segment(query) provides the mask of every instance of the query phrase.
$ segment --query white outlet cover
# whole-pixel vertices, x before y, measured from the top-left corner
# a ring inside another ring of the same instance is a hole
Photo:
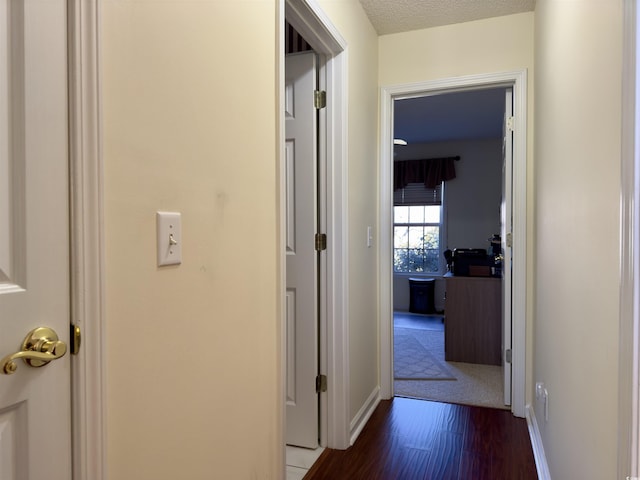
[[[535,391],[536,399],[541,399],[539,398],[543,397],[545,386],[543,382],[537,382],[535,386]]]
[[[156,214],[157,240],[157,266],[164,266],[181,264],[181,247],[182,243],[181,228],[181,214],[177,212],[166,212],[158,211]]]

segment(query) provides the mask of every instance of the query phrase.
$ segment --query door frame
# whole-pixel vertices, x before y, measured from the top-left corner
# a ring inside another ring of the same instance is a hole
[[[100,63],[100,0],[68,0],[69,147],[70,165],[70,232],[71,322],[82,329],[82,343],[79,354],[72,356],[71,372],[73,480],[106,480],[105,401],[106,382],[104,354],[105,325],[104,318],[103,166],[101,138]]]
[[[284,146],[285,142],[284,109],[284,49],[283,30],[285,18],[320,57],[320,88],[328,92],[326,109],[321,110],[319,144],[319,161],[324,163],[324,188],[326,192],[326,200],[321,217],[327,236],[327,249],[322,270],[326,273],[321,280],[319,353],[320,373],[327,375],[327,392],[320,395],[320,446],[346,450],[350,445],[349,427],[350,423],[349,402],[348,246],[347,145],[346,137],[347,101],[347,44],[330,20],[314,0],[279,0],[278,30],[279,34],[278,63],[279,78],[278,83],[278,119],[279,225],[280,245],[285,237],[285,163]],[[286,260],[284,247],[279,250],[280,279],[280,303],[284,303]],[[280,312],[281,345],[285,346],[284,339],[286,318],[282,306]],[[281,346],[281,367],[285,366],[285,349]],[[284,382],[280,387],[284,393]],[[281,370],[281,378],[286,378]]]
[[[640,474],[640,361],[640,214],[638,207],[640,200],[640,109],[639,101],[640,87],[640,65],[637,60],[640,49],[640,34],[638,30],[640,11],[637,7],[635,0],[625,0],[623,7],[623,59],[621,160],[620,265],[619,373],[618,458],[618,478],[637,478]]]
[[[393,282],[392,259],[393,147],[393,101],[398,99],[434,95],[457,91],[482,88],[513,87],[514,109],[513,169],[513,252],[520,252],[513,258],[512,295],[512,400],[511,411],[515,416],[526,417],[526,336],[527,222],[527,69],[511,71],[457,77],[381,87],[380,110],[379,219],[380,232],[379,249],[379,280],[380,374],[381,396],[386,399],[393,398]]]

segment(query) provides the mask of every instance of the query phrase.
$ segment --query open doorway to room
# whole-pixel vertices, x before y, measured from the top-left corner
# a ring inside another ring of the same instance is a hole
[[[438,334],[444,340],[430,344],[438,344],[446,367],[448,362],[490,365],[503,374],[494,381],[503,385],[501,400],[499,386],[494,391],[495,406],[509,408],[516,416],[525,417],[526,303],[526,70],[422,82],[414,84],[383,87],[381,91],[380,240],[380,290],[381,390],[385,399],[398,394],[461,403],[482,403],[455,396],[432,398],[436,387],[454,383],[460,380],[418,380],[402,378],[394,369],[394,345],[407,330],[421,320],[435,329],[438,319],[444,326]],[[396,165],[402,160],[421,160],[425,163],[433,159],[440,161],[440,175],[430,179],[428,187],[440,191],[431,197],[440,208],[440,221],[431,219],[396,218],[398,188],[404,188],[405,199],[412,186],[394,184]],[[435,102],[430,109],[436,113],[429,124],[407,114],[409,123],[420,135],[423,129],[434,138],[412,138],[410,130],[405,133],[395,126],[396,108],[401,116],[404,102],[417,102]],[[479,129],[489,128],[489,121],[477,117],[491,109],[491,102],[480,105],[474,114],[470,109],[473,95],[499,96],[500,100],[494,102],[498,113],[494,135],[459,135],[465,124],[476,121]],[[402,271],[402,254],[415,264],[414,257],[422,254],[425,259],[420,271]],[[412,318],[413,324],[407,326],[407,318],[399,319],[399,332],[395,331],[394,312],[404,311],[406,315],[428,315],[432,317]],[[411,299],[411,292],[425,295],[432,291],[433,298],[422,303],[426,311],[416,311],[416,299]],[[456,101],[469,111],[448,122],[447,116],[456,110]],[[407,243],[399,246],[397,227],[406,228]],[[478,196],[481,189],[493,185],[486,202]],[[410,228],[417,224],[425,231],[411,239]],[[431,397],[424,396],[415,391],[419,381]],[[396,388],[410,385],[402,382],[412,382],[413,391],[397,392]],[[492,311],[490,324],[477,315]],[[447,138],[443,132],[449,122],[449,131],[459,133]],[[495,159],[485,164],[477,161],[479,157]],[[439,375],[455,377],[449,368]],[[423,347],[430,343],[418,337],[417,342]],[[452,257],[444,257],[456,249],[461,249]],[[426,231],[437,226],[438,234]],[[424,243],[415,245],[416,237]],[[456,261],[460,270],[455,276]],[[487,350],[493,352],[487,359]]]
[[[507,86],[394,100],[393,264],[394,395],[505,409],[504,378],[501,350],[503,293],[501,251],[501,206],[503,202],[503,157],[505,138],[505,101]]]

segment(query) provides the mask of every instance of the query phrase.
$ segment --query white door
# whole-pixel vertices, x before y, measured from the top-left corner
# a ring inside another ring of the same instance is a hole
[[[314,91],[316,87],[316,55],[312,52],[287,55],[285,80],[286,156],[286,294],[287,347],[286,356],[286,444],[312,448],[318,447],[318,394],[316,390],[316,377],[318,373],[318,257],[315,247],[315,235],[317,231],[317,130],[316,110],[314,104]]]
[[[5,480],[69,480],[71,476],[70,353],[39,368],[27,365],[21,358],[11,364],[9,356],[21,350],[23,341],[29,332],[37,327],[49,327],[58,333],[60,342],[42,343],[41,349],[49,352],[49,359],[62,354],[69,339],[69,274],[67,60],[67,16],[65,0],[0,0],[0,141],[0,479]]]
[[[511,405],[511,387],[512,375],[511,360],[512,338],[512,250],[511,246],[512,224],[512,186],[513,182],[512,173],[513,151],[513,92],[510,88],[505,90],[505,113],[503,147],[503,181],[501,211],[501,230],[503,265],[503,279],[502,283],[503,291],[503,302],[502,323],[503,327],[502,338],[502,349],[504,372],[504,405]]]

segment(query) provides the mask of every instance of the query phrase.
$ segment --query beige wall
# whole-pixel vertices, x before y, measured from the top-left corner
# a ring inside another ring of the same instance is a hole
[[[282,468],[282,401],[279,382],[280,362],[277,261],[276,64],[276,4],[275,0],[172,2],[103,0],[102,5],[102,37],[104,128],[107,332],[107,415],[109,479],[211,479],[213,469],[217,478],[279,478]],[[182,212],[183,262],[179,267],[156,268],[155,210]]]
[[[319,3],[347,43],[348,66],[347,104],[348,190],[348,207],[349,277],[348,285],[349,319],[350,419],[354,418],[367,399],[379,384],[377,367],[378,360],[377,289],[377,248],[366,248],[367,226],[372,226],[375,234],[377,227],[377,118],[378,90],[376,81],[378,56],[377,47],[377,35],[365,15],[359,2],[355,0],[346,1],[320,0]]]
[[[531,71],[533,64],[533,12],[483,20],[383,36],[379,37],[379,84],[384,86],[474,74],[499,72],[525,68]]]
[[[527,243],[529,247],[527,254],[527,299],[533,298],[533,216],[533,135],[534,13],[519,14],[398,34],[380,36],[379,41],[379,85],[386,86],[443,79],[452,77],[526,69],[528,73],[527,192]],[[526,397],[528,403],[532,398],[533,302],[527,301],[527,340]]]
[[[549,421],[545,423],[542,403],[535,402],[535,411],[541,431],[552,478],[616,479],[618,399],[619,234],[621,98],[622,1],[578,1],[538,0],[536,11],[536,217],[535,381],[544,381],[549,391]]]

